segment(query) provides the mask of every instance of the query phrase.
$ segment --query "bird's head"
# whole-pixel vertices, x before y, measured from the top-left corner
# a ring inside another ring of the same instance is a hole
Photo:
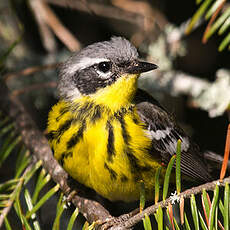
[[[138,61],[138,53],[135,47],[127,40],[121,37],[112,37],[110,41],[107,41],[95,43],[86,47],[79,52],[72,55],[66,62],[62,64],[59,72],[60,74],[60,81],[58,87],[61,98],[65,100],[73,102],[79,100],[79,98],[86,97],[92,99],[97,103],[112,104],[119,106],[126,103],[131,100],[135,93],[137,88],[137,79],[140,74],[157,68],[158,67],[154,64]]]

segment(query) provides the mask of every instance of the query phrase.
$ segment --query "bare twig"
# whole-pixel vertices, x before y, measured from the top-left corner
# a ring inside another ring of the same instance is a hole
[[[122,9],[133,13],[137,13],[141,15],[144,19],[144,29],[145,31],[149,31],[153,29],[155,23],[157,23],[159,27],[163,30],[165,26],[168,22],[166,18],[161,12],[156,9],[152,8],[149,2],[139,1],[125,0],[112,0],[112,4]]]
[[[81,46],[80,43],[72,34],[61,22],[52,10],[44,0],[31,0],[33,1],[29,1],[31,5],[31,7],[35,15],[37,15],[38,13],[36,12],[39,12],[39,14],[40,15],[35,18],[39,19],[40,25],[45,26],[42,24],[46,23],[49,27],[55,34],[66,46],[70,51],[75,51],[79,50]],[[43,33],[43,38],[47,35]]]
[[[165,25],[167,25],[168,21],[160,11],[152,7],[149,2],[138,1],[126,0],[112,0],[112,4],[119,8],[124,10],[128,12],[136,13],[140,14],[143,18],[143,24],[142,29],[141,27],[142,32],[138,31],[132,35],[131,40],[136,46],[139,46],[143,41],[147,37],[151,36],[151,32],[153,32],[156,27],[156,24],[162,30],[164,29]]]
[[[32,0],[27,2],[29,3],[31,9],[33,12],[38,25],[38,27],[43,45],[45,49],[49,52],[55,52],[57,47],[54,35],[51,31],[49,27],[46,23],[44,18],[42,15],[40,9],[39,11],[40,4],[38,0]]]
[[[18,90],[14,90],[12,93],[12,96],[18,96],[18,95],[33,91],[34,90],[38,89],[51,88],[55,88],[57,86],[57,82],[53,81],[48,82],[42,83],[33,84],[29,86]]]
[[[61,63],[51,63],[53,64],[49,64],[41,66],[35,66],[29,67],[17,72],[9,73],[7,74],[3,77],[4,81],[7,81],[11,79],[12,78],[14,78],[20,76],[25,76],[30,75],[34,73],[50,69],[54,69]]]
[[[121,20],[128,22],[129,22],[138,26],[141,28],[143,27],[144,20],[142,16],[136,13],[134,13],[128,12],[118,8],[108,5],[104,4],[100,4],[93,2],[87,2],[87,6],[86,4],[81,2],[82,1],[68,0],[63,1],[57,0],[45,0],[46,2],[64,7],[70,7],[68,8],[79,10],[88,13],[92,13],[92,12],[97,15],[103,17],[116,19]]]

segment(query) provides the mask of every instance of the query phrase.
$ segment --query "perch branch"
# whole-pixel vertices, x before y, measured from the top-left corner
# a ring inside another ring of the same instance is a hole
[[[21,103],[16,97],[12,97],[7,87],[4,82],[0,82],[0,106],[1,110],[5,111],[13,118],[15,122],[16,128],[20,134],[23,142],[30,151],[35,155],[38,160],[42,160],[44,169],[49,173],[55,182],[59,184],[61,189],[66,196],[70,195],[71,189],[67,182],[68,174],[64,170],[58,163],[54,158],[51,150],[47,140],[43,134],[39,131],[34,122]],[[108,211],[101,205],[98,202],[74,195],[71,200],[74,205],[79,208],[79,210],[86,218],[91,223],[98,220],[105,221],[111,217]]]
[[[160,205],[163,208],[167,207],[169,203],[173,203],[171,197],[170,197],[164,201],[162,201],[143,210],[142,212],[130,217],[130,215],[128,214],[123,215],[117,218],[116,217],[116,221],[120,224],[113,224],[113,227],[110,228],[110,230],[118,230],[116,229],[122,230],[126,230],[131,228],[132,227],[144,218],[145,214],[149,215],[153,215]],[[214,190],[217,184],[220,186],[225,186],[225,183],[230,183],[230,177],[228,177],[221,181],[219,180],[211,182],[195,187],[189,189],[182,192],[178,195],[177,194],[178,198],[184,197],[182,198],[189,198],[192,194],[196,195],[197,194],[201,194],[204,189],[207,191]],[[106,228],[109,223],[109,222],[104,225],[104,229],[106,229]],[[123,221],[118,221],[119,219],[123,219]],[[127,216],[128,218],[125,217]]]

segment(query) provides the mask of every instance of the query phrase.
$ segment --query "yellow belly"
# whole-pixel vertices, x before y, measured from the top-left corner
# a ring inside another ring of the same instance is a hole
[[[155,159],[153,153],[150,153],[151,149],[151,141],[146,134],[146,131],[135,110],[120,116],[115,117],[110,114],[105,113],[97,120],[93,122],[87,117],[83,120],[77,120],[73,122],[69,126],[67,121],[73,119],[73,112],[67,112],[60,116],[61,108],[66,105],[61,102],[52,108],[52,110],[49,115],[48,133],[54,133],[58,130],[62,130],[61,135],[53,135],[50,142],[53,149],[55,158],[59,161],[67,172],[75,179],[79,182],[91,188],[104,197],[112,201],[118,200],[129,201],[139,200],[140,189],[140,180],[144,182],[147,198],[153,197],[154,185],[154,177],[156,169],[160,166],[160,162]]]

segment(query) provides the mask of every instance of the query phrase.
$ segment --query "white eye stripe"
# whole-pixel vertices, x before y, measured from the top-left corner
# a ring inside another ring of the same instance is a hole
[[[166,129],[162,130],[157,130],[155,131],[151,130],[150,133],[153,138],[157,140],[159,140],[163,138],[164,138],[169,135],[172,129],[168,127]]]
[[[68,73],[72,75],[73,74],[77,71],[81,70],[93,65],[98,64],[101,62],[109,62],[110,60],[103,58],[94,58],[84,57],[86,58],[82,58],[77,64],[70,65],[68,68]]]

